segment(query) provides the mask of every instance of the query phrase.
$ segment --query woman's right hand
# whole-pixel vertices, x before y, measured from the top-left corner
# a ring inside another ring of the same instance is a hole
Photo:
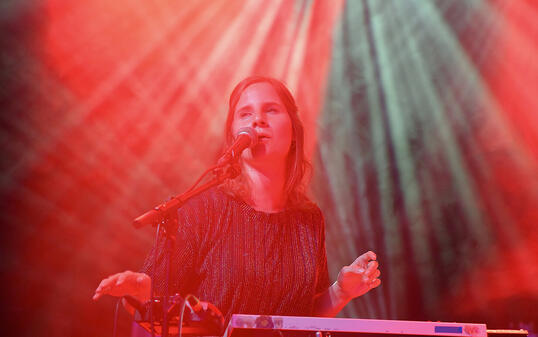
[[[97,300],[104,295],[109,295],[117,297],[121,297],[127,295],[133,296],[141,302],[144,302],[150,299],[151,278],[146,274],[129,271],[125,271],[125,272],[114,274],[102,280],[97,288],[93,297],[93,300]]]

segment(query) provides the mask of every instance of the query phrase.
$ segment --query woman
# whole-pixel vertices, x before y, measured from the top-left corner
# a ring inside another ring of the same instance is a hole
[[[226,140],[229,145],[240,128],[249,127],[256,131],[259,143],[243,152],[239,162],[241,173],[239,177],[190,200],[178,211],[179,225],[171,263],[171,293],[192,294],[217,306],[228,320],[233,313],[252,314],[313,316],[333,317],[352,299],[380,285],[377,257],[370,251],[357,258],[352,264],[341,269],[336,282],[329,286],[326,260],[323,216],[318,207],[307,199],[303,192],[303,180],[307,164],[303,149],[303,127],[298,115],[296,104],[289,90],[279,80],[263,77],[249,77],[239,83],[231,94],[226,127]],[[152,272],[155,253],[151,252],[140,274],[128,271],[113,275],[103,280],[95,291],[94,300],[106,294],[114,296],[131,295],[141,301],[149,300],[151,280],[148,275]],[[156,274],[153,279],[157,295],[163,292],[164,261],[161,255],[163,240],[156,249],[157,255]]]

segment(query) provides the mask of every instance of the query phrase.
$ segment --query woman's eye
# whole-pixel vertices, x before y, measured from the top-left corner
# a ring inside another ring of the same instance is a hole
[[[240,118],[244,118],[250,116],[251,114],[251,112],[249,112],[243,111],[245,112],[240,112],[239,115]]]

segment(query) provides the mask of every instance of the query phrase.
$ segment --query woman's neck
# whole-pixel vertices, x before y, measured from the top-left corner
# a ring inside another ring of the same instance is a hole
[[[259,168],[244,162],[242,166],[249,188],[250,193],[248,202],[255,210],[271,213],[280,211],[285,207],[287,200],[287,196],[283,193],[286,179],[285,165]]]

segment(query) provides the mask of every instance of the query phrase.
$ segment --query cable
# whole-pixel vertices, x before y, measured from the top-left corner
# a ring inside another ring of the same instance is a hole
[[[154,278],[156,274],[157,256],[158,240],[161,228],[161,221],[158,224],[153,246],[154,254],[153,258],[154,260],[152,268],[152,273],[150,291],[150,304],[149,308],[150,324],[151,333],[152,337],[155,337],[154,321],[153,317],[154,295]],[[219,165],[214,165],[203,172],[197,180],[184,194],[188,193],[195,189],[196,187],[208,173],[213,172],[216,174],[218,174],[215,170],[219,168]],[[181,337],[181,333],[183,317],[184,312],[185,308],[185,300],[182,306],[180,320],[178,329],[179,337]],[[193,296],[190,294],[186,297]],[[165,281],[168,282],[169,280]]]
[[[113,337],[116,337],[117,335],[117,324],[119,311],[119,307],[120,303],[122,300],[120,297],[117,301],[115,309],[113,327]]]
[[[182,333],[182,325],[184,313],[186,306],[187,301],[189,298],[190,297],[195,297],[190,294],[188,294],[185,298],[182,305],[180,312],[180,318],[178,324],[178,337],[181,337]]]
[[[218,168],[220,166],[216,165],[211,167],[202,173],[195,183],[185,192],[184,192],[185,194],[191,192],[200,182],[208,173]]]

